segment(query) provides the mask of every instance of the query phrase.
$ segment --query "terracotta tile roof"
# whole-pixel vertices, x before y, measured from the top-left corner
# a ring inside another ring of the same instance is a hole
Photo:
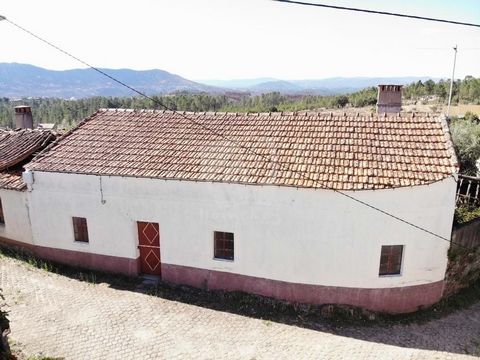
[[[36,153],[44,148],[55,139],[55,134],[50,131],[25,129],[20,130],[0,130],[0,189],[19,190],[25,190],[26,186],[23,182],[21,174],[21,165]]]
[[[426,115],[339,115],[304,112],[239,114],[231,113],[183,113],[201,125],[193,124],[178,113],[163,111],[143,111],[104,109],[87,118],[75,129],[53,144],[50,150],[39,155],[28,167],[33,170],[56,172],[185,180],[229,182],[251,184],[267,184],[319,188],[326,187],[342,190],[379,189],[426,184],[444,179],[457,171],[455,156],[446,124],[439,118]],[[203,126],[237,142],[239,147],[207,130]],[[261,156],[250,153],[248,148]],[[263,156],[272,159],[268,162]]]
[[[49,142],[53,141],[55,137],[53,133],[49,131],[25,129],[20,130],[0,130],[0,171],[14,166],[31,156],[36,152],[44,148]]]
[[[23,182],[21,172],[19,171],[10,172],[8,171],[3,171],[5,172],[0,172],[0,189],[15,190],[21,191],[26,190],[27,187],[25,183]]]

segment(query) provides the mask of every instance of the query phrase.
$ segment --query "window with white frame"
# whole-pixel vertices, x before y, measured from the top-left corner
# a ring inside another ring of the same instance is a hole
[[[403,245],[386,245],[382,247],[381,252],[379,272],[379,276],[396,275],[401,274],[402,262],[404,247]]]

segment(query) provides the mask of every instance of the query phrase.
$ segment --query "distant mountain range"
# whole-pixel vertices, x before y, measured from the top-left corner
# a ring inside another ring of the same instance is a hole
[[[167,94],[182,91],[193,93],[201,93],[226,94],[232,91],[255,95],[276,91],[286,94],[299,95],[305,94],[324,95],[340,94],[356,91],[366,87],[375,86],[379,84],[406,84],[420,80],[425,81],[429,77],[395,77],[387,78],[359,77],[345,78],[341,77],[313,80],[284,80],[272,78],[241,79],[233,80],[214,80],[192,81],[166,71],[157,69],[141,71],[126,69],[100,69],[104,72],[138,90],[149,95],[156,94]],[[0,63],[0,97],[16,98],[33,97],[82,98],[96,96],[131,96],[135,93],[91,69],[78,69],[59,71],[45,69],[31,65],[14,63]]]
[[[322,79],[304,80],[282,80],[271,78],[224,80],[200,80],[199,82],[209,85],[249,92],[254,94],[275,91],[287,94],[306,94],[325,95],[340,94],[357,91],[367,87],[376,86],[380,84],[393,84],[404,85],[421,80],[426,81],[431,77],[422,77],[335,77]]]
[[[0,97],[14,98],[19,97],[37,97],[80,98],[96,96],[131,96],[137,94],[91,69],[79,69],[60,71],[49,70],[30,65],[14,63],[0,63]],[[146,94],[166,94],[180,91],[217,93],[225,90],[211,86],[194,82],[162,70],[153,70],[139,71],[127,69],[99,69],[113,77]]]

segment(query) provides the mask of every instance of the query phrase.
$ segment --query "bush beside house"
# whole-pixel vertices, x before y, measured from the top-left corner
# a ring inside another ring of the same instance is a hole
[[[456,246],[452,246],[449,251],[449,261],[446,274],[444,296],[449,296],[458,293],[460,290],[468,287],[480,280],[480,245],[470,249],[461,248]]]
[[[479,169],[477,169],[476,163],[480,156],[480,123],[478,117],[471,113],[466,113],[464,119],[453,118],[450,125],[452,138],[460,164],[460,171],[462,174],[474,176],[476,175]]]
[[[471,286],[480,280],[480,207],[466,204],[461,204],[456,207],[452,236],[452,244],[449,250],[448,255],[449,260],[445,280],[444,296],[452,295],[464,288]]]

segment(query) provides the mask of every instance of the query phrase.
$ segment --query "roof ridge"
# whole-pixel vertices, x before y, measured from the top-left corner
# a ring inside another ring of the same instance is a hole
[[[130,108],[99,108],[95,114],[99,112],[123,112],[146,113],[161,113],[185,115],[192,115],[196,116],[203,115],[216,115],[221,116],[225,115],[234,116],[239,116],[243,115],[250,116],[292,116],[296,115],[305,116],[313,115],[329,117],[334,116],[360,118],[376,117],[379,118],[435,118],[440,116],[441,114],[425,112],[411,112],[389,113],[361,112],[357,111],[353,112],[348,112],[343,109],[308,110],[310,109],[299,110],[267,112],[263,111],[207,111],[172,110],[140,108],[140,109]]]

